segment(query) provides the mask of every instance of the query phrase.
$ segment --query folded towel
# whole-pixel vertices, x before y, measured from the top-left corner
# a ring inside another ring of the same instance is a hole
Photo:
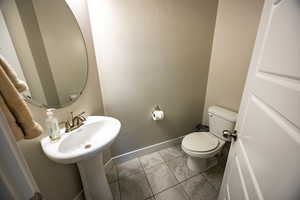
[[[40,125],[34,121],[31,113],[27,105],[24,100],[19,91],[24,91],[27,87],[25,83],[25,85],[17,79],[15,72],[12,71],[6,61],[0,55],[0,105],[7,119],[9,124],[12,129],[17,140],[24,138],[26,139],[30,139],[38,136],[42,133],[42,129]]]
[[[19,79],[18,78],[16,72],[14,70],[4,58],[4,57],[0,55],[0,65],[6,73],[8,77],[9,77],[11,81],[19,92],[22,92],[28,90],[27,84],[23,81]]]
[[[1,94],[0,95],[0,106],[1,110],[4,114],[13,133],[17,141],[18,140],[25,138],[22,130],[18,125],[15,119],[15,118],[9,110]]]

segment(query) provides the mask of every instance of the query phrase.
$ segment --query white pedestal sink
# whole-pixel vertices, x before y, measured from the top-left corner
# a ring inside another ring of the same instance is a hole
[[[98,116],[87,117],[86,123],[78,129],[68,133],[63,133],[60,140],[56,141],[51,141],[49,137],[46,137],[41,140],[41,145],[43,150],[47,157],[57,163],[66,164],[76,163],[79,169],[85,194],[86,200],[112,200],[113,198],[105,175],[102,157],[102,153],[114,140],[118,135],[121,125],[119,120],[110,117]]]

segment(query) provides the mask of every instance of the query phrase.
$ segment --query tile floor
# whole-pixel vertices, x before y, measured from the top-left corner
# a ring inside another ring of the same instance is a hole
[[[191,171],[186,164],[187,157],[180,146],[173,146],[141,157],[139,157],[114,166],[112,168],[107,174],[107,177],[115,200],[213,200],[217,199],[218,192],[221,184],[224,170],[224,166],[218,165],[204,172]]]

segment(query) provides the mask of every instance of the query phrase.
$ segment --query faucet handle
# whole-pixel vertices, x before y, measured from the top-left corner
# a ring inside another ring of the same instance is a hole
[[[66,133],[70,132],[71,128],[70,122],[68,120],[66,121],[65,122],[65,131]]]
[[[82,116],[86,113],[84,112],[83,112],[78,115],[82,122],[86,121],[86,117]]]
[[[71,120],[73,120],[74,116],[73,112],[70,112],[71,116]]]

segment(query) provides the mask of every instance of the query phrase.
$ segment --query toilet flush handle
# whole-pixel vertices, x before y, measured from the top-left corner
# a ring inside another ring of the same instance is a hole
[[[232,138],[235,142],[237,139],[237,131],[235,130],[223,130],[223,135],[224,137],[230,139],[228,138]]]

